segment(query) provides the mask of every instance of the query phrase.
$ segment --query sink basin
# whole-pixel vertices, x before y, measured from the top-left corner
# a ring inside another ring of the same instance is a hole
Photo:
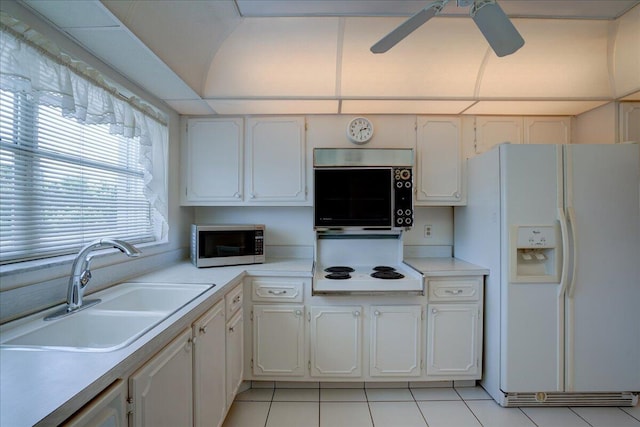
[[[12,349],[50,349],[66,351],[91,351],[98,352],[113,351],[127,346],[175,312],[212,287],[212,285],[203,285],[124,283],[92,295],[91,298],[101,298],[101,302],[86,309],[52,321],[44,321],[42,313],[26,322],[21,322],[14,328],[9,327],[3,330],[0,347]]]

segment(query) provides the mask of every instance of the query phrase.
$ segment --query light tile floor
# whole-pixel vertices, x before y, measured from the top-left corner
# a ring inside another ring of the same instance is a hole
[[[519,427],[624,427],[629,426],[640,427],[640,405],[633,408],[590,408],[586,407],[558,408],[503,408],[496,404],[481,387],[461,387],[457,388],[393,388],[389,389],[379,388],[303,388],[254,388],[238,394],[222,427],[481,427]]]

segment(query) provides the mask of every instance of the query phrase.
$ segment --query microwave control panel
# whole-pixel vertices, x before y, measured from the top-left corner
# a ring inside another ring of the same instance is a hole
[[[393,190],[394,194],[393,219],[393,223],[395,227],[411,227],[413,224],[413,180],[412,169],[407,167],[399,167],[393,169]]]

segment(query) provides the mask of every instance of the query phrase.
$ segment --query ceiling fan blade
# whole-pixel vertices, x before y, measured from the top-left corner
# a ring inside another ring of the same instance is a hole
[[[429,5],[412,16],[407,20],[388,34],[370,48],[372,53],[383,53],[387,51],[438,13],[442,9],[443,3],[438,1]]]
[[[524,45],[524,40],[502,9],[495,1],[478,2],[474,3],[471,10],[471,16],[475,23],[482,33],[487,41],[498,57],[502,57],[513,53]]]

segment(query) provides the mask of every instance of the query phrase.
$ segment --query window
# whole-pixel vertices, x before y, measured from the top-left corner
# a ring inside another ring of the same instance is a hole
[[[83,64],[58,55],[3,26],[0,41],[0,265],[73,253],[95,239],[107,237],[138,243],[164,240],[167,235],[167,199],[166,158],[168,146],[168,132],[162,116],[135,98],[127,98],[105,82],[104,77]],[[18,21],[15,28],[25,29]]]
[[[127,138],[109,133],[109,125],[84,125],[71,118],[64,118],[59,108],[35,105],[27,94],[0,91],[0,237],[0,259],[3,263],[75,252],[81,246],[97,238],[109,236],[133,242],[152,241],[153,237],[151,207],[144,194],[144,173],[138,161],[139,138]]]

